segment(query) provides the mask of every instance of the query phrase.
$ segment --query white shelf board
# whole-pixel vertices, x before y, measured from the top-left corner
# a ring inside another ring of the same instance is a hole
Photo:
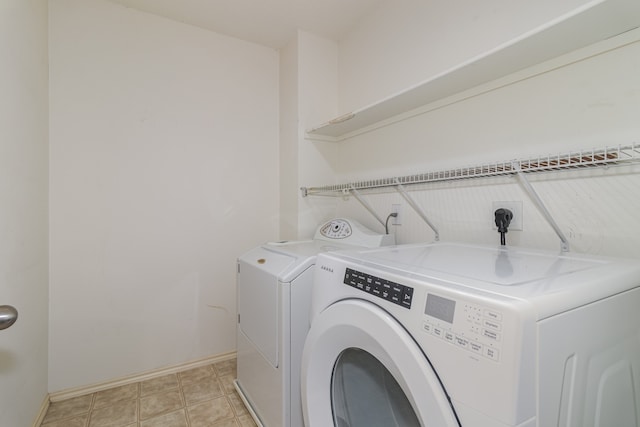
[[[367,128],[428,104],[516,72],[573,51],[612,37],[640,26],[640,0],[595,0],[545,25],[528,32],[513,40],[435,76],[419,84],[378,102],[328,121],[320,125],[307,130],[307,139],[329,141],[340,141],[356,135]]]

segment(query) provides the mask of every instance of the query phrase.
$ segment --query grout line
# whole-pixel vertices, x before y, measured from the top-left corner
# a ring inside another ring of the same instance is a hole
[[[91,401],[89,406],[89,410],[87,414],[86,422],[86,426],[89,427],[91,423],[91,420],[94,408],[97,398],[96,393],[92,393]]]

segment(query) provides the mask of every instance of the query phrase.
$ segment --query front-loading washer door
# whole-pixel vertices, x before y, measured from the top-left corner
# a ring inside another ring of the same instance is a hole
[[[315,317],[305,343],[302,365],[302,402],[306,427],[460,427],[457,417],[437,376],[426,357],[405,329],[388,313],[370,302],[352,299],[335,303]]]

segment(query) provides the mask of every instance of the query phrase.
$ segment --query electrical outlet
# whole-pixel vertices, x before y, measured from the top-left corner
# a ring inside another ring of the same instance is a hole
[[[523,201],[494,201],[492,204],[493,209],[491,212],[491,218],[493,229],[497,231],[497,227],[495,224],[495,216],[494,214],[496,210],[502,208],[507,209],[511,211],[513,215],[511,222],[508,229],[511,230],[523,231]]]
[[[402,216],[403,211],[402,206],[401,204],[392,204],[391,211],[391,213],[397,213],[397,217],[392,217],[390,221],[392,225],[401,225],[403,220],[403,214]]]

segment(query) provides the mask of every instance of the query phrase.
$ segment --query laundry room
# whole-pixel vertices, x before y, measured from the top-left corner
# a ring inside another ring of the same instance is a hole
[[[396,245],[441,242],[501,245],[494,212],[508,206],[515,218],[505,236],[507,246],[598,256],[640,258],[640,7],[635,0],[455,1],[382,0],[332,1],[323,7],[303,1],[274,1],[283,18],[263,14],[254,1],[243,1],[216,20],[203,15],[219,10],[197,1],[93,0],[3,0],[0,9],[1,94],[0,191],[0,303],[17,307],[18,321],[0,333],[0,417],[8,427],[58,426],[74,417],[44,418],[51,403],[203,367],[229,378],[225,363],[237,357],[237,259],[265,242],[311,240],[320,226],[335,218],[350,218],[377,235],[392,234]],[[173,425],[200,426],[195,409],[214,398],[206,396],[190,406],[180,383],[180,405],[154,416],[184,413]],[[141,386],[130,425],[151,426]],[[89,409],[101,409],[95,396],[77,421],[90,425]],[[306,16],[291,29],[292,16]]]

